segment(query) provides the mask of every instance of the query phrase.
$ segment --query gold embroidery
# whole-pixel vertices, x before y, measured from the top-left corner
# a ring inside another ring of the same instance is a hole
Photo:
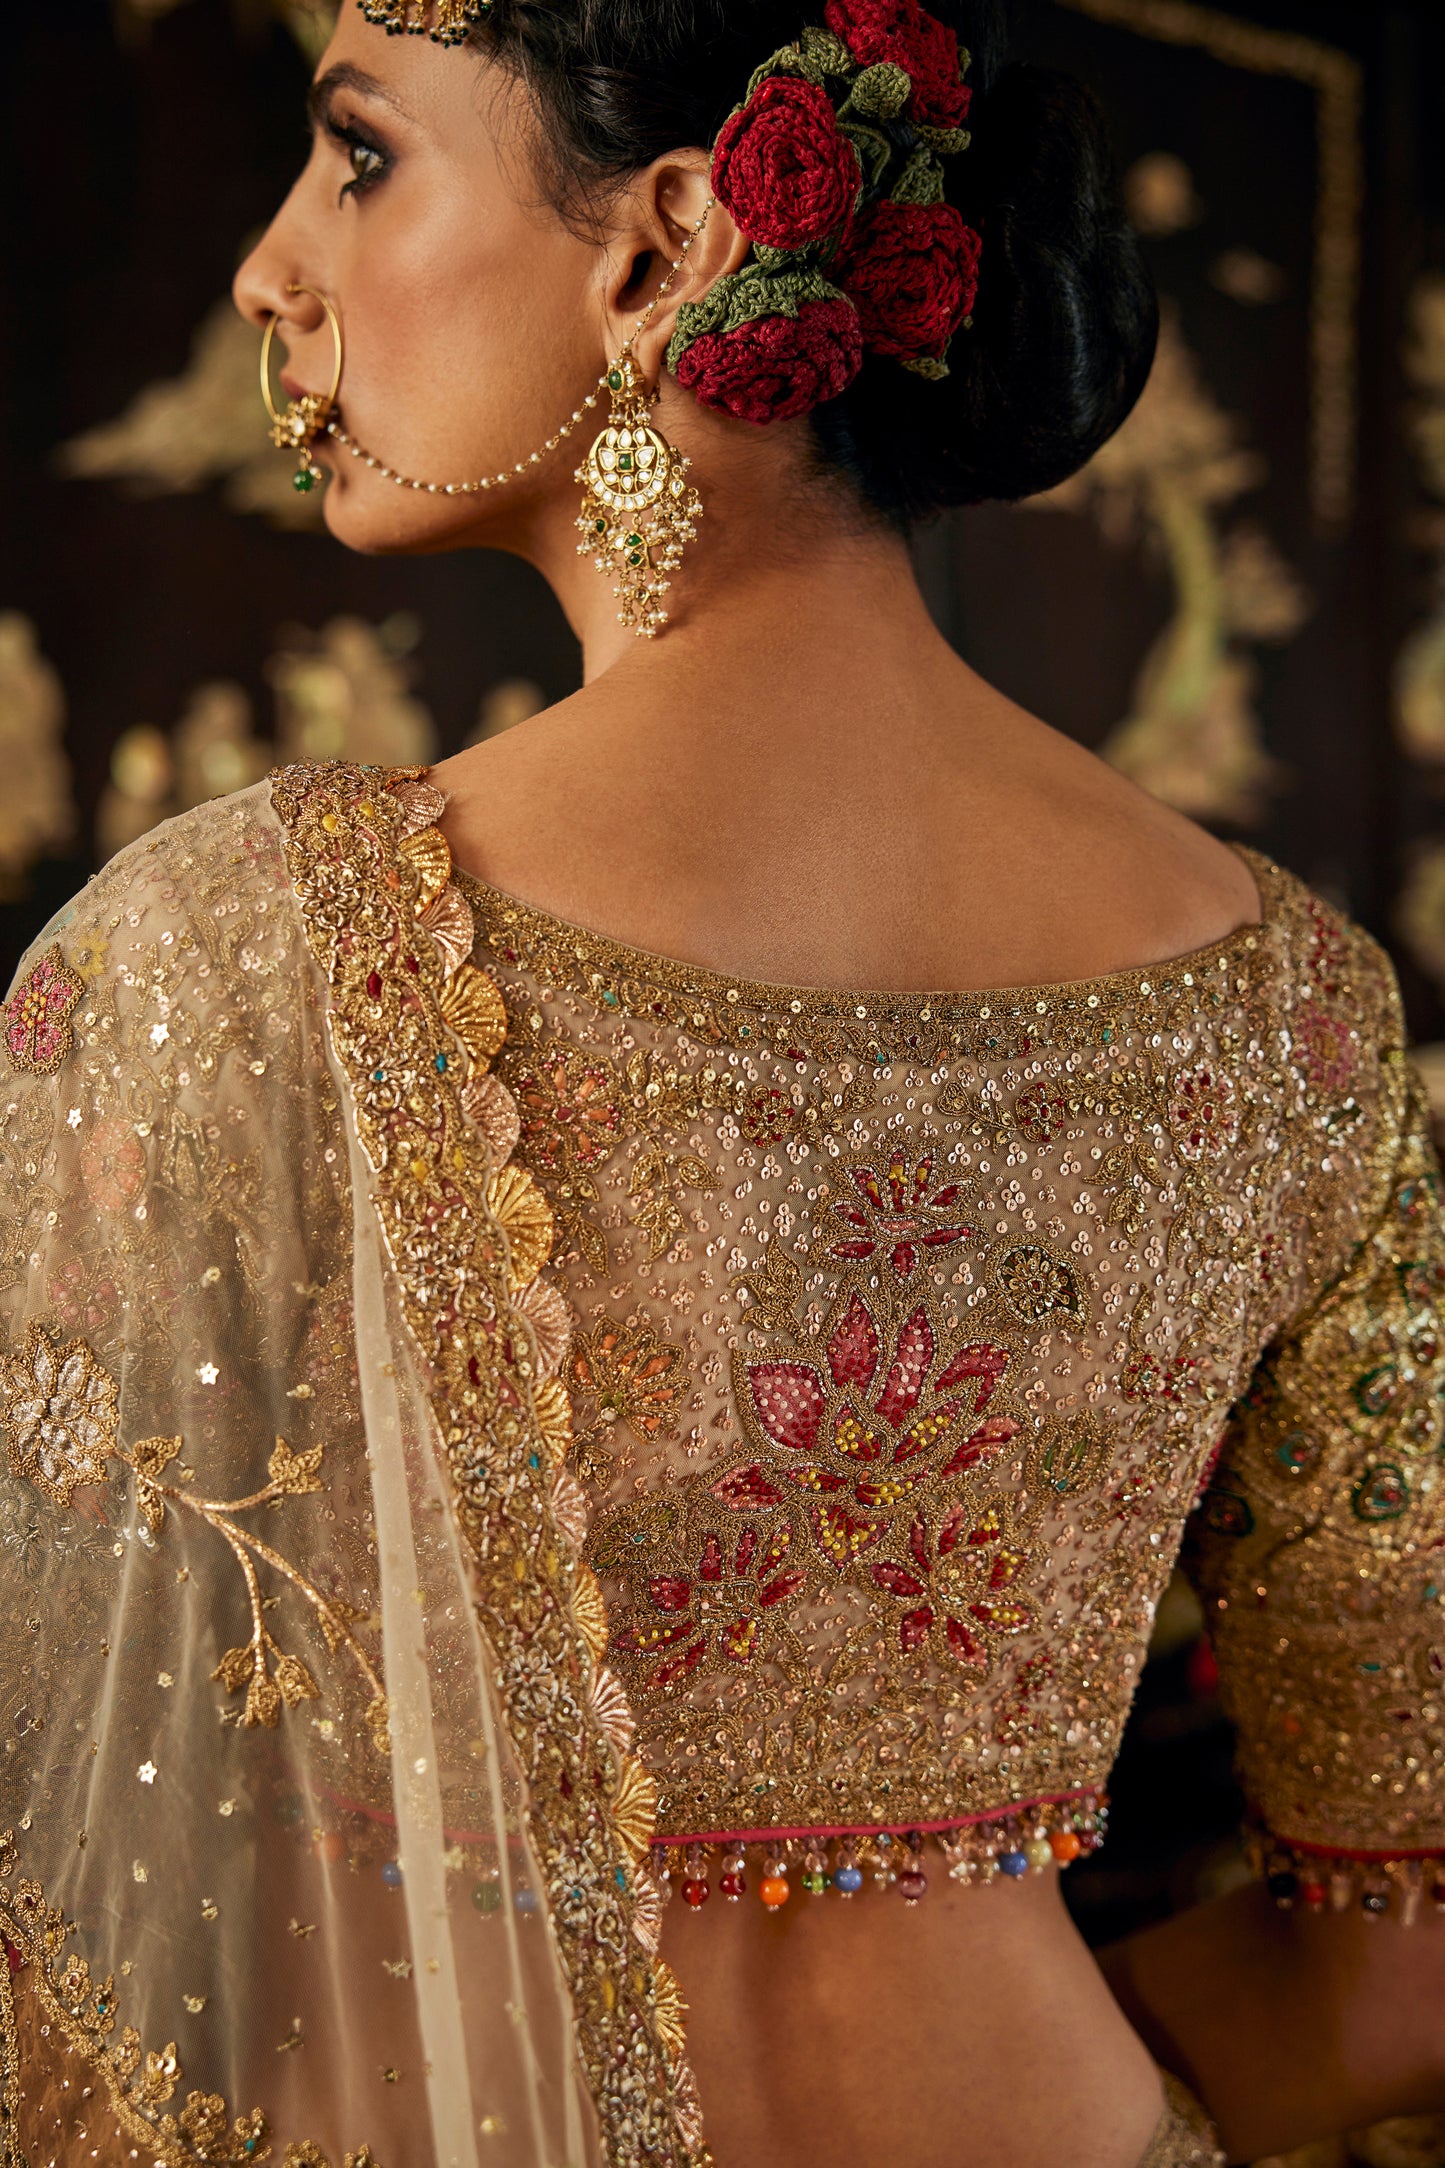
[[[319,1696],[314,1679],[301,1659],[282,1651],[263,1622],[262,1599],[253,1561],[258,1558],[292,1583],[314,1610],[330,1649],[344,1644],[373,1694],[367,1717],[379,1749],[386,1751],[386,1699],[379,1677],[348,1622],[352,1611],[337,1599],[329,1600],[272,1546],[235,1522],[240,1511],[323,1490],[317,1475],[323,1446],[295,1455],[280,1437],[268,1462],[269,1483],[251,1495],[231,1501],[208,1500],[161,1478],[181,1450],[181,1437],[155,1437],[127,1449],[118,1441],[118,1389],[83,1340],[60,1345],[44,1324],[30,1322],[21,1354],[0,1358],[0,1395],[3,1399],[11,1470],[65,1508],[77,1487],[106,1480],[108,1460],[117,1459],[135,1475],[137,1506],[152,1535],[161,1533],[169,1502],[204,1519],[226,1541],[243,1573],[254,1623],[250,1644],[227,1651],[211,1675],[233,1691],[248,1688],[242,1722],[275,1726],[281,1709]]]
[[[620,1420],[643,1442],[676,1433],[676,1413],[688,1380],[681,1350],[661,1342],[653,1325],[643,1320],[631,1326],[606,1317],[588,1331],[574,1335],[566,1363],[567,1383],[580,1401],[586,1426],[577,1435],[577,1465],[584,1478],[606,1482],[614,1471],[605,1443],[607,1432]]]
[[[586,1184],[586,1215],[613,1226],[628,1206],[631,1160],[656,1145],[694,1151],[715,1171],[661,1259],[641,1240],[614,1288],[590,1285],[585,1256],[562,1266],[578,1321],[573,1389],[585,1471],[604,1490],[585,1545],[614,1613],[610,1652],[632,1693],[640,1750],[660,1782],[662,1827],[675,1832],[928,1822],[1104,1782],[1162,1581],[1228,1410],[1271,1336],[1348,1256],[1381,1136],[1380,1050],[1392,1036],[1388,971],[1372,944],[1253,853],[1264,921],[1200,956],[1075,987],[899,998],[750,985],[622,947],[473,883],[478,949],[502,982],[514,1031],[499,1063],[526,1105],[521,1148],[566,1227],[565,1184]],[[977,1466],[940,1479],[966,1423],[896,1464],[893,1451],[929,1412],[949,1356],[972,1346],[1003,1351],[993,1399],[971,1421],[1013,1423]],[[595,1362],[614,1334],[644,1329],[679,1359],[662,1381],[682,1388],[650,1431],[614,1415],[611,1467],[596,1452]],[[1415,1480],[1400,1448],[1351,1476],[1363,1512],[1386,1517]],[[879,1407],[885,1374],[909,1357],[924,1397],[896,1432]],[[843,1390],[826,1353],[856,1297],[861,1309],[838,1348],[873,1370]],[[654,1081],[672,1128],[637,1103],[633,1078]],[[1419,1400],[1409,1419],[1425,1440],[1434,1404]]]
[[[527,1785],[526,1809],[551,1885],[572,1892],[552,1913],[606,2154],[621,2167],[704,2160],[691,2073],[662,2036],[654,1964],[645,1954],[621,1968],[611,1953],[637,1941],[633,1921],[649,1911],[653,1887],[638,1863],[648,1836],[644,1773],[609,1732],[596,1688],[605,1614],[595,1578],[567,1542],[558,1518],[556,1448],[566,1449],[564,1410],[543,1405],[556,1380],[538,1388],[526,1318],[517,1301],[541,1259],[540,1222],[523,1214],[514,1225],[531,1227],[515,1258],[497,1210],[496,1168],[466,1124],[463,1065],[443,1011],[448,951],[412,933],[443,868],[439,831],[423,853],[399,851],[416,773],[397,772],[398,797],[363,770],[339,763],[277,771],[271,780],[292,879],[315,958],[331,990],[331,1039],[349,1077],[358,1132],[376,1173],[377,1202],[408,1325],[426,1365],[453,1481],[456,1517],[474,1558],[477,1602],[498,1658],[501,1699]],[[587,1782],[573,1783],[557,1747],[562,1740]]]

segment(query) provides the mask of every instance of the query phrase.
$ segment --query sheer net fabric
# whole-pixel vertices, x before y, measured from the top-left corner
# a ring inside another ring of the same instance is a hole
[[[0,1925],[9,1944],[15,2020],[1,2129],[16,2161],[245,2161],[474,2164],[504,2131],[519,2160],[583,2161],[595,2146],[533,1848],[424,1387],[399,1317],[360,1152],[324,1030],[327,993],[311,963],[266,786],[189,815],[115,861],[40,937],[35,954],[62,953],[74,990],[61,1058],[22,1047],[3,1089],[6,1470],[0,1476],[0,1850]]]

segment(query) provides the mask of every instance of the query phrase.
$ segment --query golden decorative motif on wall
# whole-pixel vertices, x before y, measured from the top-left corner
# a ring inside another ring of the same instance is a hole
[[[1353,55],[1311,37],[1251,22],[1190,0],[1057,0],[1070,11],[1165,44],[1203,51],[1226,66],[1306,85],[1315,95],[1318,170],[1311,308],[1311,501],[1317,521],[1327,529],[1342,529],[1352,513],[1356,480],[1357,354],[1356,314],[1360,274],[1363,171],[1361,132],[1363,70]]]
[[[1139,668],[1131,711],[1101,749],[1114,766],[1192,818],[1248,825],[1257,821],[1282,774],[1263,747],[1255,703],[1257,675],[1251,647],[1290,639],[1309,613],[1309,598],[1267,534],[1253,522],[1224,526],[1225,508],[1264,479],[1264,461],[1243,443],[1241,423],[1218,405],[1180,331],[1176,310],[1165,307],[1156,362],[1144,392],[1129,419],[1078,475],[1031,503],[1039,509],[1092,510],[1107,540],[1124,543],[1140,532],[1161,551],[1173,585],[1173,613]]]
[[[58,674],[39,650],[35,626],[17,611],[0,611],[0,759],[3,763],[7,786],[0,802],[0,902],[24,897],[28,872],[39,858],[70,843],[76,824],[69,763],[61,747],[66,706]]]

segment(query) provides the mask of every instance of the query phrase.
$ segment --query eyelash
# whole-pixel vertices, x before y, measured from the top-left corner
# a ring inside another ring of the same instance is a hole
[[[380,147],[353,126],[332,118],[326,122],[327,131],[336,142],[345,148],[352,162],[353,177],[341,186],[339,199],[363,194],[383,178],[392,161]],[[358,172],[355,165],[359,155],[377,162],[367,170]]]

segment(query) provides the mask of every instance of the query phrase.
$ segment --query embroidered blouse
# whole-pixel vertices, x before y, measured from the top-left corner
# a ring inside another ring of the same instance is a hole
[[[521,1111],[520,1156],[546,1192],[560,1231],[553,1269],[572,1312],[564,1364],[590,1512],[585,1552],[600,1578],[644,1759],[660,1785],[659,1832],[677,1844],[953,1830],[1096,1801],[1106,1785],[1158,1602],[1186,1530],[1252,1803],[1277,1837],[1333,1854],[1445,1844],[1441,1222],[1425,1108],[1406,1067],[1396,983],[1381,950],[1277,867],[1251,852],[1264,920],[1191,956],[1081,984],[964,994],[858,994],[755,984],[635,951],[461,875],[509,1020],[499,1068]]]
[[[1259,857],[1263,921],[1187,958],[1074,986],[909,996],[762,987],[620,947],[455,872],[425,772],[305,763],[166,824],[109,864],[31,945],[0,1017],[0,2157],[195,2168],[483,2168],[503,2133],[510,2168],[708,2168],[680,1995],[658,1948],[667,1878],[700,1903],[716,1841],[728,1897],[756,1843],[765,1905],[850,1897],[869,1863],[916,1901],[935,1839],[959,1881],[1044,1868],[1088,1848],[1159,1594],[1181,1547],[1202,1596],[1276,1895],[1402,1909],[1445,1897],[1441,1452],[1445,1246],[1437,1168],[1389,965],[1367,936]]]

